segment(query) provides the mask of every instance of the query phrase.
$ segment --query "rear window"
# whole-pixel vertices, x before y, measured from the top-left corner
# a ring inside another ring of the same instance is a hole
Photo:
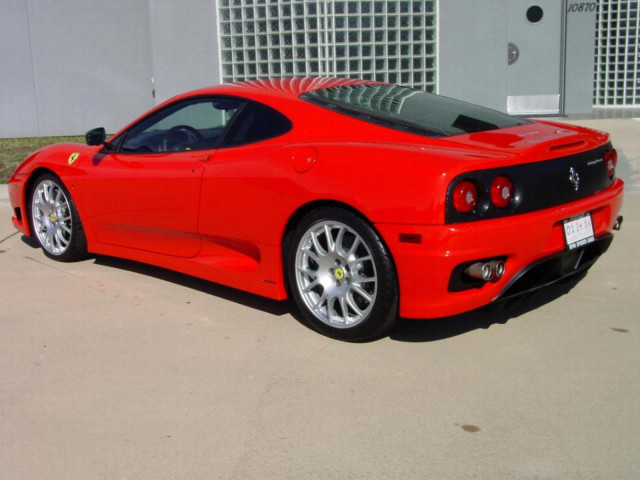
[[[236,146],[248,144],[277,137],[286,133],[292,128],[292,124],[289,119],[277,111],[265,105],[257,103],[250,102],[242,109],[226,134],[222,143],[222,147]]]
[[[436,138],[513,127],[531,122],[483,107],[402,86],[385,84],[366,84],[331,87],[301,94],[302,99],[353,117],[391,128]]]

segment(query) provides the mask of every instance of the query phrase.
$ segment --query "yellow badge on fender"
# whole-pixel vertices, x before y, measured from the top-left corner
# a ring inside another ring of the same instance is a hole
[[[69,156],[68,160],[68,164],[71,165],[77,160],[80,154],[78,153],[73,153]]]

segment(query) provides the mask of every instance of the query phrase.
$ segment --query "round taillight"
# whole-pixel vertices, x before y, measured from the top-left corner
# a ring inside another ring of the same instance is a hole
[[[606,165],[608,177],[613,177],[615,173],[615,169],[617,165],[617,152],[614,148],[612,150],[605,152],[604,158]]]
[[[456,210],[461,213],[467,213],[472,211],[477,204],[478,198],[477,188],[473,182],[466,180],[462,180],[454,187],[453,194],[453,202]]]
[[[494,205],[500,208],[505,208],[510,205],[514,198],[513,185],[512,181],[508,178],[504,176],[499,176],[494,178],[491,184],[490,191],[491,200]]]

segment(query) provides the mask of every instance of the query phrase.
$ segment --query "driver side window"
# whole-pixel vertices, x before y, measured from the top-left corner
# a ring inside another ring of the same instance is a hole
[[[211,149],[215,147],[224,128],[244,102],[236,99],[227,98],[200,97],[179,102],[168,106],[146,118],[126,132],[119,149],[121,153],[134,153],[138,154],[151,153],[176,152]]]

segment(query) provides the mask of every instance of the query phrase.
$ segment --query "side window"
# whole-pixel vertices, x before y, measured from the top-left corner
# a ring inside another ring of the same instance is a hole
[[[287,133],[292,127],[291,121],[281,113],[265,105],[251,102],[247,104],[238,114],[231,125],[222,142],[222,146],[226,147],[244,145],[276,137]]]
[[[174,152],[209,149],[213,148],[217,145],[223,130],[243,104],[240,100],[229,98],[200,97],[193,99],[185,100],[169,106],[155,113],[144,119],[125,133],[120,145],[120,152],[125,153],[145,153]]]

